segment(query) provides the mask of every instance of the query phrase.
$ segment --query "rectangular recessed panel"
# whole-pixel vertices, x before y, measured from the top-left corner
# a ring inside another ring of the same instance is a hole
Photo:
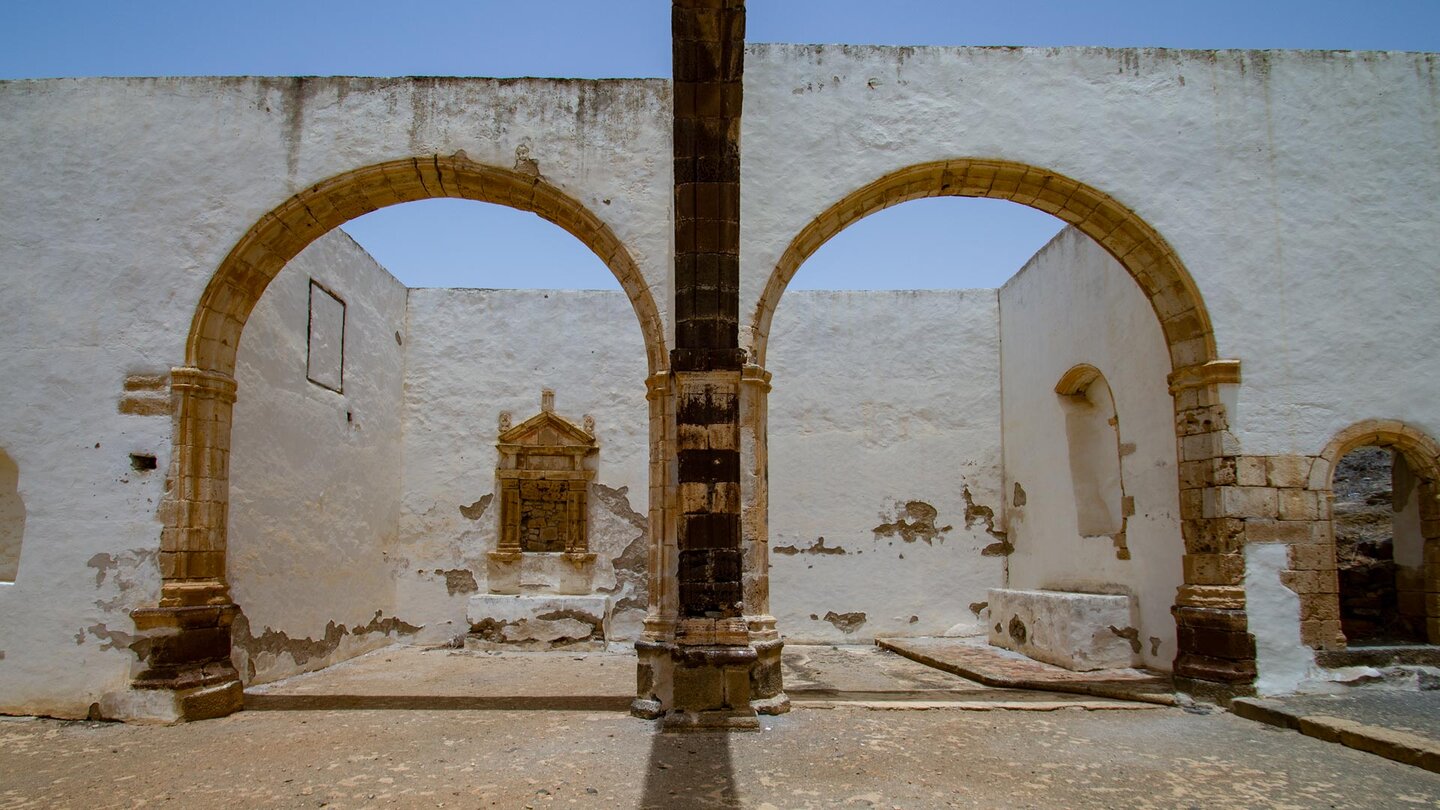
[[[331,292],[312,280],[310,284],[307,377],[310,381],[336,392],[343,392],[343,363],[345,316],[345,303]]]

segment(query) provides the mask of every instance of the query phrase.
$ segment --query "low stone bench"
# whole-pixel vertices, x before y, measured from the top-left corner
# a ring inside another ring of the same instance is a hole
[[[467,612],[471,629],[465,643],[468,649],[491,650],[498,649],[521,650],[605,650],[606,628],[611,606],[607,595],[584,596],[551,594],[526,595],[483,594],[471,597]]]
[[[1138,658],[1138,635],[1132,623],[1131,596],[1038,590],[992,589],[989,593],[989,644],[1017,652],[1036,660],[1077,671],[1132,667]]]

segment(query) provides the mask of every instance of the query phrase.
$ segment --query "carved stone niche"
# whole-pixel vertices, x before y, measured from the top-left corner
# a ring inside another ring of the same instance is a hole
[[[593,421],[587,417],[582,427],[554,413],[554,392],[547,390],[542,393],[541,412],[516,426],[509,426],[509,414],[502,414],[498,441],[499,461],[496,474],[500,496],[500,529],[496,550],[489,554],[489,591],[498,594],[542,593],[561,594],[590,594],[596,555],[589,550],[587,493],[596,471],[598,448],[593,431]]]

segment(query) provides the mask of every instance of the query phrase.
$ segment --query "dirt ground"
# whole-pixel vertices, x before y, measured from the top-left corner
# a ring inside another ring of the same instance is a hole
[[[814,648],[802,658],[812,684],[876,687],[875,671],[897,673],[901,698],[888,703],[872,699],[882,689],[866,688],[867,701],[804,700],[787,716],[764,718],[762,731],[738,733],[658,733],[654,723],[631,718],[612,698],[627,668],[616,659],[483,657],[382,651],[358,662],[256,691],[272,696],[272,705],[217,720],[169,727],[19,718],[0,719],[0,807],[91,808],[130,807],[504,807],[1007,808],[1440,807],[1440,776],[1219,712],[1199,714],[1159,706],[1106,711],[1106,704],[1059,697],[1018,701],[941,673],[914,671],[885,654]],[[480,678],[496,689],[508,682],[529,699],[509,709],[500,701],[464,704],[437,699],[426,709],[427,672],[452,680],[454,670],[490,673]],[[574,693],[576,674],[602,663],[607,675],[594,688],[595,708],[544,709],[547,681]],[[298,698],[341,694],[349,697],[332,708],[305,708]],[[950,695],[947,705],[903,699],[904,694],[928,690]]]

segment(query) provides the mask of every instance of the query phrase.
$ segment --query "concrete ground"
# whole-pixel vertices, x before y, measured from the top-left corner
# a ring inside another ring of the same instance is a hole
[[[0,719],[0,807],[654,807],[1108,807],[1440,807],[1440,775],[1219,712],[1195,715],[1175,708],[1130,703],[1131,710],[1101,710],[1110,704],[1083,696],[1045,696],[1024,700],[880,653],[850,648],[796,648],[786,666],[800,700],[789,715],[765,718],[759,733],[664,733],[608,704],[634,675],[627,656],[492,656],[390,649],[321,673],[254,690],[261,704],[229,718],[170,727],[26,719]],[[520,703],[463,703],[482,685]],[[553,701],[566,694],[595,702],[593,708]],[[319,709],[295,701],[332,699],[350,697]],[[888,693],[940,699],[874,699]]]

